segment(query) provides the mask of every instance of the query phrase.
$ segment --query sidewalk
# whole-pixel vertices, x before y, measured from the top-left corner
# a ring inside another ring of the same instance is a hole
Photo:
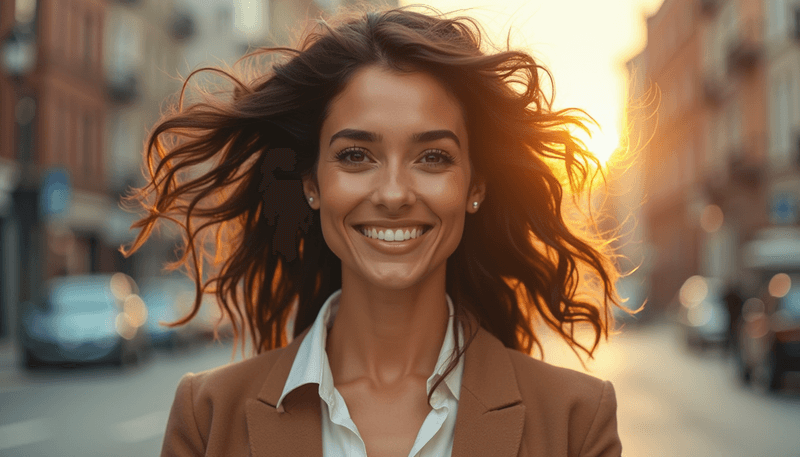
[[[4,393],[12,390],[16,390],[24,384],[26,380],[21,366],[21,362],[18,351],[15,344],[9,338],[0,339],[0,393]]]

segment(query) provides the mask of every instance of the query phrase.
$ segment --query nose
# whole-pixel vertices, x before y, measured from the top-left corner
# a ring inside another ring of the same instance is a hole
[[[416,194],[414,188],[413,177],[410,170],[402,164],[397,162],[388,164],[382,168],[381,172],[375,174],[374,189],[372,196],[372,202],[377,206],[382,206],[389,210],[394,212],[413,205],[416,200]]]

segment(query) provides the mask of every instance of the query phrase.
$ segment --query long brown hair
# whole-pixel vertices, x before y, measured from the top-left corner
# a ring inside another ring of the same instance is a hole
[[[325,244],[318,218],[305,201],[300,178],[315,175],[320,128],[332,99],[339,94],[355,71],[367,65],[381,65],[399,71],[423,71],[437,77],[459,100],[465,112],[473,168],[487,188],[481,211],[467,216],[462,241],[447,262],[446,289],[456,308],[455,324],[467,324],[469,340],[454,352],[448,372],[453,369],[476,333],[471,317],[508,347],[530,354],[542,345],[534,329],[538,320],[559,334],[572,347],[591,357],[602,336],[608,337],[612,305],[618,305],[614,284],[619,275],[607,242],[585,223],[582,230],[570,223],[563,208],[566,184],[573,197],[588,189],[601,164],[570,131],[586,128],[591,119],[580,110],[553,110],[542,79],[551,75],[527,53],[511,50],[483,52],[481,27],[469,17],[447,18],[435,12],[403,8],[346,15],[331,21],[319,21],[296,48],[263,48],[250,56],[277,55],[257,76],[245,80],[220,69],[202,69],[224,75],[235,87],[228,97],[212,96],[166,115],[152,130],[145,149],[148,184],[126,197],[126,202],[141,205],[147,213],[131,227],[141,229],[131,247],[120,249],[126,257],[138,250],[149,237],[160,218],[180,225],[184,239],[183,254],[167,268],[188,267],[198,286],[194,310],[174,325],[186,324],[198,311],[203,293],[212,293],[244,344],[248,334],[256,354],[287,344],[286,321],[294,310],[293,337],[311,326],[325,300],[341,286],[341,262]],[[595,336],[591,345],[581,344],[573,331],[579,323],[589,324]],[[579,292],[587,282],[597,290],[593,297]],[[553,163],[560,165],[566,179],[559,178]]]

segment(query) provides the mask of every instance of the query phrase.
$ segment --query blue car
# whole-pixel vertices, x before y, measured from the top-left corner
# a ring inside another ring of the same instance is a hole
[[[139,360],[148,350],[149,338],[145,326],[147,311],[133,279],[122,273],[86,275],[53,278],[46,283],[47,297],[42,303],[30,304],[23,310],[22,323],[22,336],[23,359],[28,368],[46,364],[67,364],[97,362],[111,362],[118,365]]]
[[[184,316],[190,309],[195,297],[195,285],[189,278],[168,276],[170,277],[151,277],[142,281],[141,296],[148,310],[148,314],[146,326],[154,346],[171,349],[189,344],[194,337],[190,326],[169,327],[162,324],[173,322]]]

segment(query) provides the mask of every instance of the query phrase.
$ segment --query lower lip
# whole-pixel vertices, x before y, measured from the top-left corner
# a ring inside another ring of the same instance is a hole
[[[360,237],[379,250],[393,254],[401,254],[409,251],[415,248],[421,241],[432,229],[432,227],[417,237],[402,241],[388,241],[367,237],[357,229],[353,228],[353,229]]]

